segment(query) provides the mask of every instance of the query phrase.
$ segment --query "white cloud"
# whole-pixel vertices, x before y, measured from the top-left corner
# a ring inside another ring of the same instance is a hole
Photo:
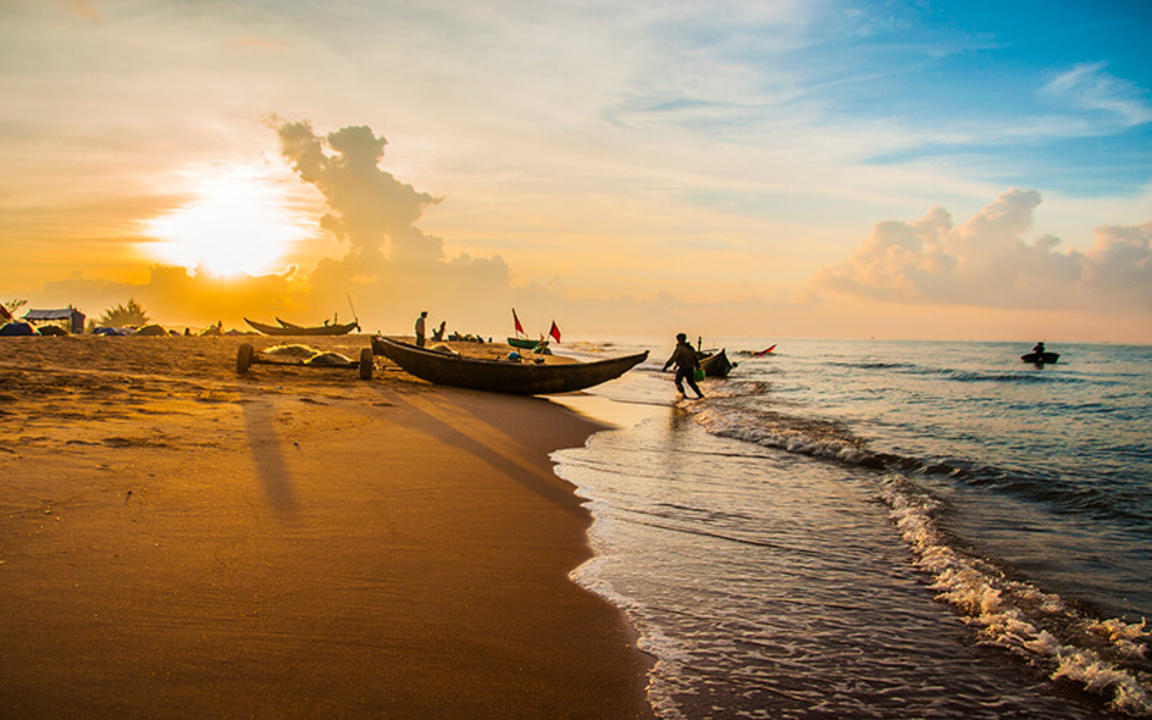
[[[1095,243],[1085,254],[1074,249],[1059,251],[1061,240],[1048,234],[1029,242],[1025,238],[1041,200],[1040,192],[1012,189],[995,200],[963,224],[955,227],[948,212],[938,206],[914,223],[891,220],[876,224],[871,235],[849,259],[823,270],[814,278],[818,286],[859,297],[900,303],[930,303],[967,306],[1050,309],[1066,308],[1115,310],[1152,314],[1152,222],[1131,226],[1107,226],[1097,229]]]
[[[1098,62],[1077,65],[1056,77],[1043,88],[1043,94],[1063,100],[1086,110],[1103,112],[1116,117],[1126,126],[1135,126],[1152,121],[1152,107],[1139,87],[1128,81],[1108,73],[1106,63]]]

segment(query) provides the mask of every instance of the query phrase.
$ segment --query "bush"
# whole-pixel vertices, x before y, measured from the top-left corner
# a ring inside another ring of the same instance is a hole
[[[140,327],[148,324],[149,319],[144,309],[133,299],[129,299],[126,305],[118,305],[109,309],[96,320],[96,325],[104,327],[122,327],[129,326]]]

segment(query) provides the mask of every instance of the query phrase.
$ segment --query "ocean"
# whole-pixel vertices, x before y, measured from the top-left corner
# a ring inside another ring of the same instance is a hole
[[[1143,619],[1152,616],[1152,347],[1097,344],[1050,344],[1060,363],[1037,367],[1018,360],[1032,345],[1008,343],[742,339],[716,341],[738,365],[728,378],[703,381],[704,400],[680,400],[662,364],[673,348],[670,339],[637,339],[562,345],[563,351],[586,359],[650,349],[649,360],[613,382],[559,402],[614,424],[579,448],[556,451],[557,473],[577,487],[595,519],[589,534],[595,557],[572,573],[574,580],[620,607],[638,632],[640,648],[654,658],[648,697],[660,718],[1083,718],[1152,716],[1152,639]],[[751,354],[776,343],[770,356]]]

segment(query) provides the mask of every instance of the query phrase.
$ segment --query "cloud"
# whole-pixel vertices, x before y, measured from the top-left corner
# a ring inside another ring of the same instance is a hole
[[[1152,109],[1140,88],[1128,81],[1114,76],[1106,71],[1107,63],[1100,62],[1079,64],[1050,81],[1043,89],[1043,94],[1063,100],[1091,111],[1099,111],[1118,117],[1125,126],[1135,126],[1152,121]]]
[[[875,224],[871,235],[848,260],[823,269],[813,280],[816,286],[861,298],[898,303],[1045,309],[1111,309],[1152,313],[1152,222],[1134,226],[1105,226],[1096,230],[1095,244],[1085,253],[1072,249],[1060,251],[1061,239],[1046,234],[1030,243],[1023,238],[1032,225],[1034,211],[1041,203],[1041,193],[1012,188],[963,224],[955,227],[948,211],[937,206],[916,222],[886,221]]]
[[[319,138],[307,122],[281,122],[277,128],[283,154],[303,181],[316,187],[326,199],[327,211],[320,223],[348,247],[348,253],[341,258],[323,258],[305,278],[313,296],[334,303],[349,293],[373,309],[369,312],[391,324],[404,321],[422,307],[431,310],[434,316],[451,312],[454,321],[469,323],[508,305],[512,291],[509,268],[501,257],[474,258],[464,253],[447,259],[442,239],[424,232],[416,224],[426,208],[440,203],[442,199],[413,188],[380,168],[388,141],[365,126],[349,126]]]
[[[414,188],[380,168],[387,140],[363,126],[346,127],[324,136],[315,135],[309,122],[277,122],[272,126],[278,134],[282,153],[300,179],[321,192],[327,206],[319,223],[340,241],[343,255],[322,257],[314,266],[294,267],[286,273],[218,278],[207,272],[189,273],[184,267],[154,265],[144,282],[117,282],[77,274],[42,286],[44,301],[62,303],[82,301],[92,307],[106,307],[134,296],[159,322],[199,325],[222,319],[230,326],[242,326],[243,317],[267,321],[278,314],[301,324],[315,324],[337,312],[347,318],[350,297],[366,331],[406,332],[419,309],[429,309],[435,317],[448,319],[449,325],[464,332],[492,317],[504,317],[515,293],[508,266],[499,255],[486,258],[461,253],[449,258],[442,239],[422,231],[417,225],[425,209],[443,200]]]
[[[90,19],[98,19],[103,17],[101,13],[90,5],[89,0],[64,0],[64,6],[68,12],[79,17]]]
[[[308,122],[281,123],[278,130],[283,154],[303,181],[318,187],[327,201],[331,211],[322,219],[322,225],[351,246],[353,256],[360,258],[378,258],[385,244],[389,245],[391,260],[399,265],[424,265],[442,260],[442,240],[425,234],[414,225],[427,206],[439,203],[441,199],[418,191],[379,168],[387,141],[383,136],[378,137],[366,126],[347,127],[331,133],[323,139],[316,136]],[[325,155],[323,148],[325,143],[334,151],[334,155]]]

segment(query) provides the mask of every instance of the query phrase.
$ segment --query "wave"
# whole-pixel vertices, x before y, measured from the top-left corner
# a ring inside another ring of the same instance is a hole
[[[1131,624],[1117,618],[1100,620],[1057,595],[1012,578],[993,562],[960,549],[960,543],[938,528],[935,518],[948,507],[916,483],[916,476],[945,475],[954,480],[1009,493],[1071,512],[1094,514],[1112,520],[1125,520],[1130,527],[1147,529],[1152,519],[1132,510],[1115,488],[1078,487],[1053,477],[1016,473],[959,461],[935,461],[876,451],[840,423],[768,411],[699,406],[694,417],[712,434],[813,457],[875,469],[882,486],[877,498],[891,508],[890,517],[914,552],[916,566],[930,574],[937,599],[952,606],[967,624],[977,628],[982,641],[1009,650],[1057,681],[1071,681],[1105,698],[1116,711],[1133,716],[1152,716],[1152,665],[1148,658],[1152,640],[1143,623]]]
[[[1079,513],[1144,531],[1152,527],[1152,512],[1146,503],[1134,502],[1130,489],[1114,487],[1107,483],[1088,485],[1065,481],[1051,474],[996,467],[956,458],[922,458],[871,449],[868,441],[853,434],[845,425],[832,421],[801,417],[768,410],[742,410],[714,405],[694,408],[696,420],[712,434],[798,454],[859,466],[882,473],[899,472],[909,475],[943,476],[965,484],[998,492],[1030,502],[1042,504],[1060,513]],[[1143,452],[1141,446],[1135,452]]]
[[[913,550],[916,566],[930,574],[937,599],[950,605],[968,625],[975,627],[983,641],[1004,649],[1045,672],[1053,681],[1070,681],[1106,698],[1115,711],[1134,716],[1152,716],[1152,664],[1148,658],[1152,637],[1143,621],[1137,625],[1117,619],[1097,619],[1058,596],[1011,578],[990,561],[966,553],[936,525],[936,517],[946,505],[903,475],[885,476],[878,498],[891,508],[891,518]]]
[[[1097,378],[1090,379],[1080,375],[1048,371],[1042,372],[1030,367],[1012,370],[970,370],[955,368],[928,366],[916,363],[885,361],[833,361],[829,365],[856,370],[881,371],[902,374],[928,376],[933,378],[962,383],[1009,383],[1026,385],[1031,384],[1073,384],[1116,385],[1123,383]]]

